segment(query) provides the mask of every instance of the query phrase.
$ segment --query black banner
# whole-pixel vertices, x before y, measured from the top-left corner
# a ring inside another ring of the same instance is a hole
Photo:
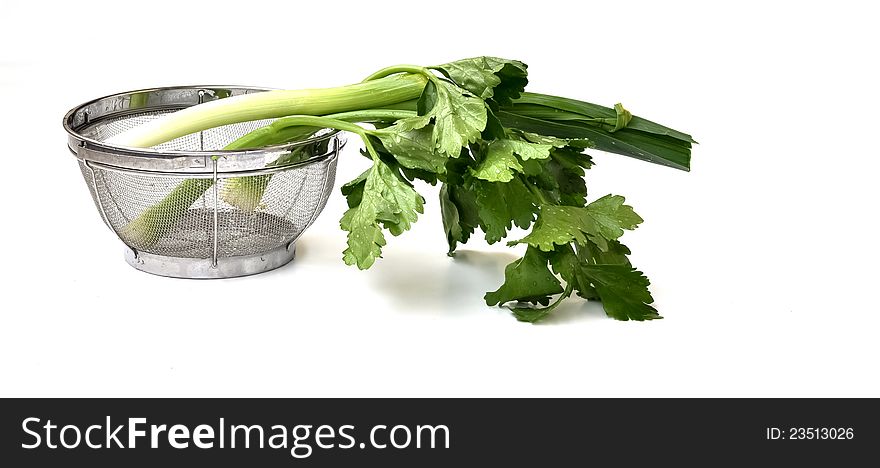
[[[480,463],[511,466],[571,466],[606,460],[622,466],[637,462],[668,462],[705,466],[734,462],[765,463],[827,462],[846,467],[878,456],[880,408],[876,399],[7,399],[1,401],[0,460],[16,462],[13,466],[126,466],[161,462],[163,467],[192,466],[344,466],[357,463],[366,466],[470,466]]]

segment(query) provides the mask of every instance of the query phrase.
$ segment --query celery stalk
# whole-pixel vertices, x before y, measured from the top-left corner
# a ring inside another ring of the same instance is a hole
[[[268,126],[256,130],[242,137],[234,143],[240,148],[252,148],[300,140],[318,131],[321,127],[314,127],[302,126],[302,116],[291,116],[277,120]],[[252,211],[260,206],[260,202],[271,178],[272,174],[256,176],[235,178],[227,180],[221,192],[221,198],[227,203],[243,211]],[[334,114],[323,117],[348,122],[361,122],[392,121],[403,118],[415,116],[415,111],[378,109],[365,110]],[[268,166],[277,166],[292,163],[298,155],[298,151],[294,150],[291,154],[283,156]]]
[[[110,144],[133,147],[150,147],[192,133],[228,124],[294,115],[322,115],[382,107],[418,98],[427,83],[426,76],[413,74],[401,74],[366,82],[334,88],[318,89],[269,91],[232,97],[209,102],[175,112],[117,135],[107,140]]]
[[[185,214],[187,210],[181,207],[189,207],[199,199],[205,191],[213,185],[212,179],[204,178],[197,179],[193,178],[185,180],[179,184],[167,195],[161,201],[150,207],[119,231],[119,235],[128,245],[137,249],[152,246],[169,233]]]

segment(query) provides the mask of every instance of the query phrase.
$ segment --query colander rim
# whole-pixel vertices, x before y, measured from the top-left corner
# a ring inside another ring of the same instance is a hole
[[[320,135],[289,143],[252,148],[229,150],[220,149],[212,150],[176,150],[135,147],[111,144],[87,137],[79,133],[78,129],[93,123],[94,121],[83,123],[75,128],[72,124],[73,118],[80,110],[105,100],[124,97],[139,93],[143,93],[178,90],[207,90],[222,89],[263,92],[281,89],[278,88],[238,85],[180,85],[138,89],[105,95],[80,104],[72,108],[64,115],[62,124],[69,137],[77,141],[80,146],[87,146],[94,149],[116,153],[121,156],[134,156],[161,159],[187,157],[197,157],[251,155],[258,153],[290,151],[299,147],[328,140],[342,133],[336,129],[327,129]],[[163,108],[169,109],[177,107],[182,109],[189,106],[176,106],[170,105]],[[142,110],[157,110],[163,107],[142,108]],[[118,115],[126,113],[121,111],[112,115]],[[323,155],[315,155],[312,159]]]

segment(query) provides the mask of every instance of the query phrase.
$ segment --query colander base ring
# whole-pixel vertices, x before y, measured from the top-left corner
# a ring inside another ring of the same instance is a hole
[[[238,277],[252,275],[272,270],[285,265],[295,258],[295,243],[290,243],[288,247],[282,246],[269,251],[254,255],[233,256],[218,258],[216,266],[212,264],[212,259],[173,257],[140,252],[136,252],[129,248],[125,248],[125,261],[137,270],[160,276],[193,279],[210,279]]]

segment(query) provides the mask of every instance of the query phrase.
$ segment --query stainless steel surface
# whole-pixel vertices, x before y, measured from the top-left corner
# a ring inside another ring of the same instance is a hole
[[[91,185],[89,186],[90,192],[97,207],[104,223],[108,228],[113,229],[108,220],[101,200],[96,195],[94,191],[95,187],[97,187],[97,181],[94,169],[92,167],[89,161],[83,161],[83,165],[89,172],[89,176],[86,176],[84,171],[83,174],[87,182],[91,181]]]
[[[218,234],[219,230],[219,208],[218,201],[220,197],[219,193],[218,172],[217,159],[212,159],[213,167],[213,198],[214,198],[212,207],[213,213],[213,226],[212,239],[213,243],[212,248],[212,266],[216,268],[218,263],[218,254],[219,238]]]
[[[212,264],[212,260],[162,256],[125,249],[125,259],[128,264],[141,271],[161,276],[194,279],[208,279],[227,278],[252,275],[272,270],[285,265],[295,258],[295,244],[291,243],[289,247],[283,246],[260,254],[219,259],[216,265]]]
[[[96,207],[104,221],[128,247],[126,257],[129,263],[141,270],[164,276],[200,278],[215,278],[253,274],[280,266],[293,259],[293,243],[314,221],[325,205],[335,178],[336,158],[343,142],[338,132],[329,130],[302,142],[246,151],[222,151],[223,146],[253,130],[269,124],[272,120],[255,121],[223,126],[184,136],[152,148],[130,148],[114,146],[103,142],[113,136],[162,115],[202,101],[261,91],[255,88],[198,86],[166,88],[131,92],[101,98],[73,109],[65,116],[64,125],[69,134],[69,148],[76,156]]]

